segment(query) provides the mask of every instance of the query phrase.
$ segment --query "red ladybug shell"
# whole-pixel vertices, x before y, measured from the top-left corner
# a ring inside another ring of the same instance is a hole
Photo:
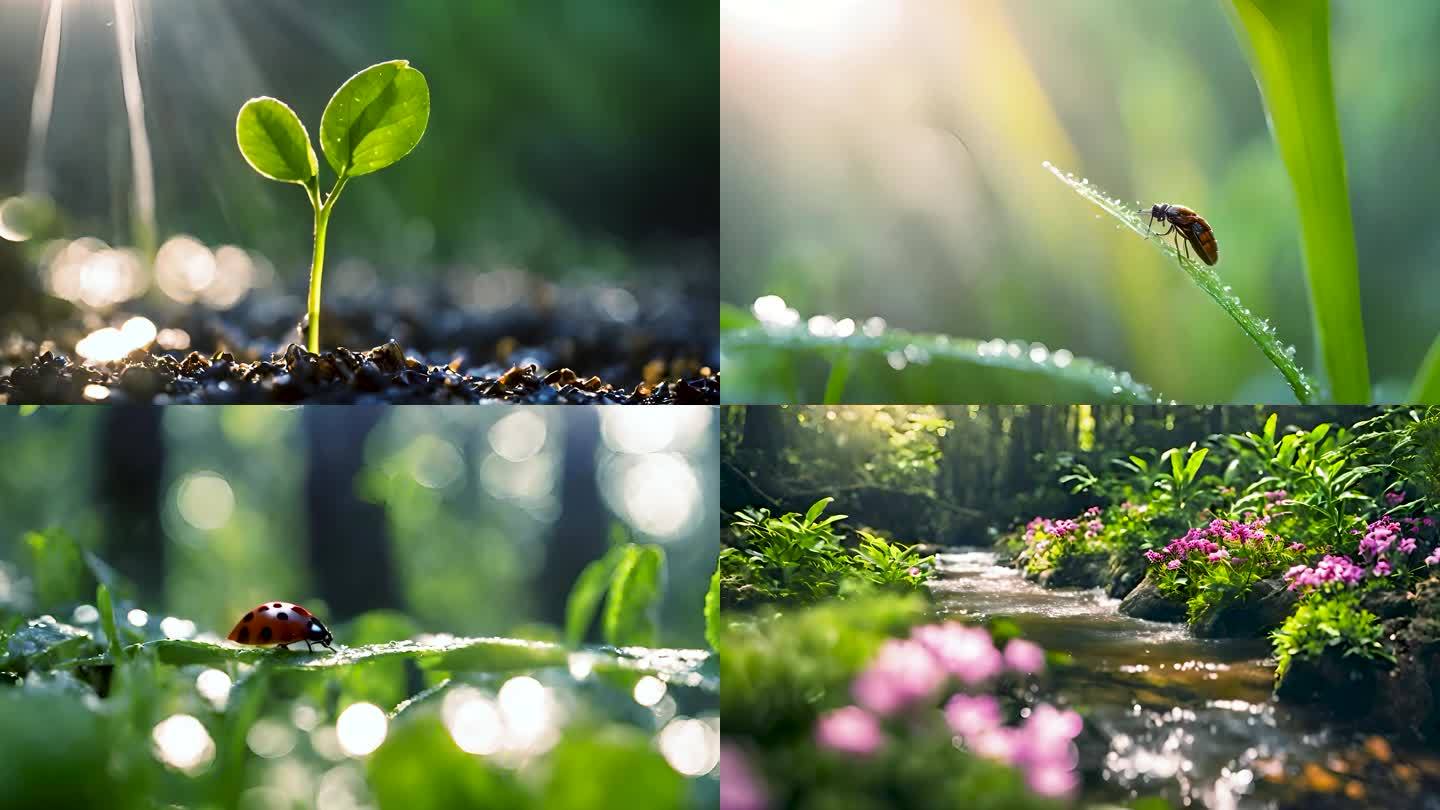
[[[295,604],[276,601],[260,605],[243,616],[228,635],[229,640],[245,645],[265,646],[306,641],[318,642],[321,636],[330,636],[323,624],[304,608]]]

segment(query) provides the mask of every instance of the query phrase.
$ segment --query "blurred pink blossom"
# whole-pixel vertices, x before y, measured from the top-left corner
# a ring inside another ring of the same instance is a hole
[[[949,728],[967,741],[989,732],[1001,726],[1002,720],[999,703],[995,697],[988,695],[972,696],[961,693],[954,696],[945,707],[944,712]]]
[[[989,632],[982,628],[967,626],[956,622],[947,623],[916,628],[911,637],[930,651],[943,669],[968,685],[976,685],[999,674],[1004,664],[1001,653],[996,649]]]
[[[880,715],[889,715],[917,702],[934,697],[946,677],[945,671],[927,647],[914,641],[892,639],[884,643],[870,665],[856,677],[852,685],[852,692],[858,704]]]
[[[719,769],[720,773],[720,810],[765,810],[768,806],[768,796],[762,782],[752,768],[748,758],[740,748],[730,744],[722,744]]]
[[[1011,639],[1007,644],[1003,653],[1005,664],[1013,671],[1023,674],[1035,674],[1045,671],[1045,652],[1038,644],[1022,639]]]
[[[816,728],[816,741],[820,747],[843,753],[864,756],[872,755],[884,743],[884,735],[878,720],[871,714],[856,706],[849,706],[828,712],[819,718]]]

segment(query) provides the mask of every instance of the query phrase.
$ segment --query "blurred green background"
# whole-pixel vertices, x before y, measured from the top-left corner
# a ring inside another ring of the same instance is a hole
[[[721,8],[722,301],[747,310],[759,295],[777,294],[802,315],[881,316],[892,327],[970,337],[1037,341],[1124,369],[1165,396],[1183,401],[1293,401],[1286,384],[1248,339],[1171,262],[1102,215],[1041,168],[1046,159],[1130,203],[1179,202],[1198,210],[1214,226],[1222,253],[1218,272],[1247,306],[1270,319],[1307,370],[1319,376],[1289,181],[1271,137],[1255,81],[1219,1],[1019,0],[845,0],[839,3],[723,0]],[[1440,236],[1413,224],[1440,172],[1431,142],[1440,72],[1433,43],[1440,32],[1440,7],[1424,0],[1333,4],[1332,46],[1337,102],[1346,150],[1372,372],[1380,399],[1401,397],[1440,324],[1440,279],[1434,272]]]
[[[234,121],[239,106],[251,96],[272,95],[290,102],[315,137],[323,105],[346,78],[373,62],[407,58],[429,78],[433,108],[429,132],[398,170],[372,176],[345,203],[330,232],[330,288],[352,292],[457,271],[521,269],[556,279],[698,276],[713,280],[718,221],[716,73],[717,12],[708,3],[643,0],[599,4],[582,0],[246,0],[3,0],[0,4],[0,109],[8,111],[0,141],[0,201],[24,193],[49,195],[60,209],[60,225],[19,246],[0,240],[0,278],[52,257],[40,248],[40,236],[97,238],[112,246],[142,246],[131,148],[139,133],[129,118],[116,22],[134,13],[135,58],[153,172],[156,246],[182,233],[212,247],[228,244],[253,252],[252,284],[303,289],[310,256],[311,222],[303,192],[263,180],[246,165],[235,146]],[[36,115],[44,119],[43,42],[51,21],[59,34],[48,126],[37,128]],[[0,212],[3,234],[29,230],[22,211]]]
[[[32,569],[42,557],[26,533],[63,533],[107,562],[136,587],[135,602],[196,623],[199,631],[224,636],[242,613],[267,600],[305,604],[333,626],[369,610],[400,610],[428,633],[552,635],[538,625],[563,626],[566,596],[580,571],[620,537],[664,547],[669,571],[661,619],[661,645],[704,647],[703,600],[715,564],[718,527],[713,494],[717,446],[714,408],[687,408],[641,418],[555,409],[457,409],[414,407],[201,408],[179,407],[136,409],[43,408],[25,417],[15,408],[0,413],[0,578],[0,602],[46,608],[94,598],[88,578]],[[78,592],[43,593],[49,580]]]

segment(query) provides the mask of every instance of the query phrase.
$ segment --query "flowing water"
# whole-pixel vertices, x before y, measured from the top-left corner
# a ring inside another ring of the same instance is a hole
[[[1117,601],[1099,590],[1045,589],[1022,578],[1017,570],[997,565],[992,551],[971,551],[937,556],[938,578],[931,584],[942,612],[978,620],[1005,618],[1017,624],[1028,639],[1073,657],[1073,665],[1053,675],[1057,691],[1085,715],[1089,733],[1081,739],[1081,766],[1087,773],[1087,798],[1115,801],[1160,794],[1178,806],[1217,808],[1440,808],[1440,758],[1433,752],[1403,752],[1393,740],[1341,729],[1318,715],[1288,708],[1272,700],[1273,669],[1267,640],[1206,640],[1193,638],[1183,625],[1151,622],[1120,615]]]

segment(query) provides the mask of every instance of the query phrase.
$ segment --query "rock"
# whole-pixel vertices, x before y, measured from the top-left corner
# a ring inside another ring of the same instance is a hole
[[[1136,618],[1162,622],[1185,622],[1187,612],[1185,604],[1171,599],[1163,595],[1156,584],[1147,574],[1123,599],[1118,609],[1120,613]]]
[[[1055,567],[1040,573],[1036,581],[1043,587],[1050,588],[1068,587],[1091,588],[1099,587],[1105,582],[1108,568],[1108,554],[1104,552],[1066,555],[1059,560]]]
[[[1260,580],[1250,587],[1243,598],[1223,605],[1204,616],[1191,626],[1196,637],[1207,638],[1248,637],[1262,637],[1281,625],[1293,610],[1299,596],[1288,588],[1285,582],[1277,578]]]
[[[1112,598],[1122,599],[1134,590],[1145,577],[1148,567],[1143,558],[1135,558],[1123,563],[1119,558],[1112,558],[1108,573],[1109,581],[1106,587],[1107,595]]]
[[[1320,657],[1312,659],[1293,659],[1289,669],[1276,687],[1276,695],[1282,700],[1293,703],[1323,705],[1338,717],[1357,718],[1370,715],[1376,704],[1377,687],[1384,678],[1383,661],[1374,661],[1353,656],[1345,657],[1338,650],[1328,649]]]

